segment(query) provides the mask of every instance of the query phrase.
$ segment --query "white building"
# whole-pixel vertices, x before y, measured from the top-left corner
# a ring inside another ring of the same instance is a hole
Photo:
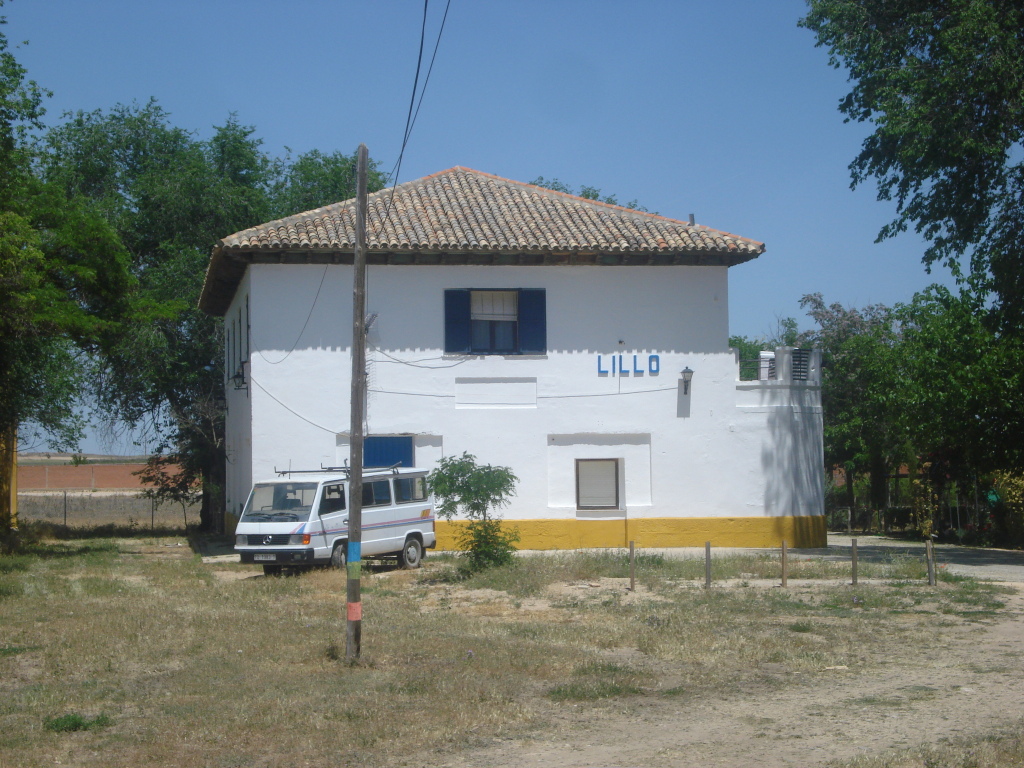
[[[370,195],[368,226],[366,464],[433,467],[439,458],[468,451],[484,463],[510,466],[519,478],[517,496],[503,517],[520,529],[522,548],[686,545],[747,546],[824,545],[822,429],[817,352],[779,350],[774,380],[741,381],[736,353],[728,347],[728,269],[763,254],[763,244],[703,226],[608,205],[458,167]],[[225,321],[227,385],[227,511],[237,516],[253,480],[272,476],[275,469],[344,465],[348,458],[355,201],[346,201],[232,234],[215,245],[200,306]],[[452,528],[439,523],[439,546],[451,546]]]

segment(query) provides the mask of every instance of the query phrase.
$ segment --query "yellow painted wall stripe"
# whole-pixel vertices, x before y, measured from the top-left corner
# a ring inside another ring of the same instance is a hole
[[[824,516],[784,517],[672,518],[637,518],[626,520],[547,520],[541,519],[504,521],[504,525],[518,527],[521,539],[517,546],[521,549],[574,549],[626,547],[631,539],[637,546],[649,548],[703,546],[709,540],[713,546],[732,547],[779,547],[784,539],[791,548],[827,547],[827,528]],[[457,550],[457,529],[465,525],[465,521],[436,521],[437,550]],[[238,518],[228,512],[226,516],[226,530],[233,531]]]
[[[827,547],[827,528],[824,516],[790,516],[781,517],[675,518],[638,518],[626,520],[582,520],[574,519],[548,520],[540,519],[504,521],[502,525],[518,528],[520,535],[519,548],[536,550],[626,547],[631,539],[638,547],[657,548],[702,546],[709,541],[716,547],[779,547],[784,539],[788,546],[798,548]],[[466,521],[437,521],[437,548],[443,550],[457,550],[457,531]]]

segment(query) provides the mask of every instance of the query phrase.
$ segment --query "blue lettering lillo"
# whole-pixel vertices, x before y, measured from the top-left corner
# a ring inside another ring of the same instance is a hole
[[[660,356],[656,354],[649,355],[648,368],[650,375],[657,375],[660,371]]]

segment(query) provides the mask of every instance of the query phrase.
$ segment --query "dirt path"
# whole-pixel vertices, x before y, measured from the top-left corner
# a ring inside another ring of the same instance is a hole
[[[813,766],[835,759],[877,754],[961,735],[978,735],[1018,721],[1024,714],[1024,595],[1019,584],[1011,584],[1018,592],[1004,596],[1007,606],[997,621],[983,625],[967,625],[953,631],[942,654],[893,663],[885,659],[865,659],[857,668],[828,670],[796,681],[783,669],[778,669],[779,686],[766,685],[719,692],[699,700],[652,696],[623,700],[598,708],[567,705],[552,708],[549,728],[534,738],[504,740],[440,764],[448,768],[482,768],[548,766],[666,766],[697,765],[715,768]]]

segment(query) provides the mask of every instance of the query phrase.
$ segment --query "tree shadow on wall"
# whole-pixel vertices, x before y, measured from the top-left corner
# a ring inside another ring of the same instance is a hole
[[[762,447],[761,460],[766,479],[765,511],[771,518],[793,517],[797,541],[811,541],[820,526],[812,518],[824,514],[824,485],[822,429],[822,417],[820,413],[796,410],[781,403],[774,403],[775,407],[768,412],[766,441]],[[777,526],[781,537],[783,529],[781,519]]]

